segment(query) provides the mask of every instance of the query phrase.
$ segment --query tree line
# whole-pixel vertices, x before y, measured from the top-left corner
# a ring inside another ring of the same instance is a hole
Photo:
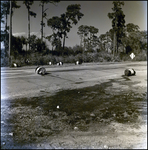
[[[35,1],[32,0],[28,1],[23,1],[23,3],[26,7],[28,15],[28,37],[21,36],[16,37],[12,36],[12,44],[11,55],[16,59],[19,54],[27,57],[31,53],[35,53],[37,52],[44,55],[48,54],[59,55],[67,55],[71,54],[75,55],[78,53],[90,53],[104,51],[113,54],[113,56],[121,54],[121,53],[126,54],[133,52],[137,54],[141,52],[142,50],[147,51],[147,31],[140,31],[139,26],[132,23],[125,24],[125,16],[122,10],[124,3],[123,1],[113,1],[113,5],[112,12],[107,13],[107,17],[112,21],[112,28],[104,34],[97,36],[97,33],[99,33],[99,29],[93,26],[83,25],[79,25],[77,33],[80,39],[80,44],[77,51],[72,50],[72,48],[65,47],[65,41],[67,37],[68,39],[68,34],[73,26],[77,24],[79,20],[83,18],[84,14],[81,11],[81,4],[74,4],[67,6],[66,12],[61,14],[60,16],[54,16],[51,18],[47,18],[47,14],[46,12],[48,8],[44,10],[44,6],[49,3],[56,5],[61,1],[57,0],[51,1],[52,0],[43,1],[39,1],[39,5],[42,11],[40,26],[41,24],[41,37],[39,38],[35,35],[30,35],[30,17],[36,17],[37,14],[30,9],[34,2]],[[10,1],[1,1],[1,22],[5,25],[3,31],[1,28],[1,43],[3,40],[5,49],[4,56],[8,58],[9,36],[9,27],[7,22],[10,11]],[[52,35],[43,37],[43,30],[45,26],[44,18],[47,22],[47,26],[52,29]],[[16,0],[12,0],[12,16],[15,9],[19,9],[21,6],[18,5]],[[51,44],[52,49],[50,50],[45,41],[46,38]]]

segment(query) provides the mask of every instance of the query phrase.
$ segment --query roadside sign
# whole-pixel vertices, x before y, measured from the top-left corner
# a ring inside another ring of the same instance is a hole
[[[130,56],[132,60],[135,56],[134,53],[131,53]]]

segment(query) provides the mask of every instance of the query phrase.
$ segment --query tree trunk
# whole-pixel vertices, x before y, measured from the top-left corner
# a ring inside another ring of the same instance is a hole
[[[4,42],[5,50],[5,57],[8,57],[9,56],[8,51],[9,47],[8,42],[9,42],[7,38],[8,33],[7,30],[7,12],[6,14],[6,18],[5,31],[5,38]]]
[[[7,12],[6,15],[6,22],[5,29],[7,32]]]
[[[29,52],[30,50],[30,19],[29,8],[28,11],[28,36],[29,44],[28,42],[29,46]]]
[[[86,43],[85,38],[84,36],[84,52],[86,48]]]
[[[116,32],[114,30],[114,37],[113,50],[113,56],[115,56],[116,48]]]
[[[10,27],[9,32],[9,66],[11,66],[11,50],[12,46],[11,48],[12,45],[11,45],[12,31],[12,1],[10,1],[10,25],[9,29]]]
[[[44,4],[42,4],[42,15],[41,28],[41,40],[43,43],[43,16]]]
[[[25,56],[25,60],[27,60],[27,40],[26,42],[26,51]]]
[[[120,45],[118,41],[118,36],[117,39],[117,51],[116,49],[118,55],[119,49],[119,45]]]
[[[80,47],[82,47],[82,36],[80,36]]]
[[[63,49],[64,51],[65,43],[65,38],[66,36],[64,34],[63,43]]]

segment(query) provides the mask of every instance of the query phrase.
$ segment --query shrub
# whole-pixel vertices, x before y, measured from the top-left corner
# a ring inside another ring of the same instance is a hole
[[[64,61],[66,63],[74,63],[75,61],[75,56],[71,55],[66,57],[65,56]]]
[[[8,57],[4,57],[2,58],[1,56],[1,67],[5,67],[9,66],[9,61]]]
[[[147,61],[147,54],[145,50],[143,50],[143,51],[137,54],[135,54],[135,58],[133,59],[136,61]]]

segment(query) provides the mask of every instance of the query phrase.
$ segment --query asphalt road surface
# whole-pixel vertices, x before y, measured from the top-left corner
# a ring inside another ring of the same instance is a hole
[[[65,64],[62,66],[44,66],[48,74],[43,76],[36,74],[35,71],[36,66],[27,67],[15,68],[1,68],[1,98],[4,99],[20,97],[27,96],[27,97],[36,96],[43,94],[46,92],[53,93],[59,90],[68,89],[72,89],[90,86],[107,81],[109,79],[123,78],[122,77],[123,74],[124,76],[124,70],[128,68],[133,68],[136,72],[136,76],[131,78],[134,81],[140,81],[142,85],[143,84],[146,84],[147,72],[147,62],[128,62],[124,63],[87,63],[80,65]]]
[[[112,121],[110,124],[100,125],[102,124],[93,124],[93,121],[91,121],[89,129],[87,132],[84,132],[75,130],[65,131],[61,134],[50,136],[48,136],[46,143],[39,143],[35,144],[27,148],[48,148],[87,148],[85,149],[94,148],[100,148],[104,149],[113,148],[124,148],[128,149],[133,148],[146,148],[146,144],[147,140],[146,136],[147,134],[147,123],[146,125],[147,117],[146,113],[147,107],[146,108],[147,82],[147,62],[121,62],[119,63],[83,63],[82,65],[66,64],[62,66],[53,65],[51,66],[44,66],[47,72],[47,74],[43,76],[35,73],[36,66],[32,66],[13,68],[2,67],[1,70],[1,124],[2,128],[1,132],[2,142],[1,140],[2,148],[20,148],[13,142],[11,137],[15,136],[11,130],[11,126],[17,125],[22,128],[21,132],[24,132],[29,138],[29,134],[26,133],[31,127],[33,136],[36,131],[40,131],[41,126],[39,130],[38,126],[34,127],[29,126],[29,123],[34,123],[35,118],[38,117],[38,122],[41,117],[47,118],[47,122],[45,124],[49,121],[51,121],[51,125],[55,121],[56,124],[61,121],[60,118],[56,120],[52,120],[48,119],[49,116],[43,116],[38,114],[34,115],[39,108],[40,107],[33,108],[27,107],[20,107],[19,104],[11,106],[12,102],[19,98],[30,97],[36,97],[56,94],[58,91],[62,91],[72,89],[78,89],[84,90],[81,88],[89,87],[92,95],[98,93],[95,90],[96,87],[91,87],[92,86],[101,84],[109,81],[112,83],[111,86],[105,87],[103,85],[103,92],[108,93],[104,99],[105,100],[109,93],[112,98],[114,94],[120,97],[123,91],[124,93],[123,97],[117,99],[117,103],[121,99],[126,96],[127,98],[133,93],[130,93],[130,89],[136,93],[134,97],[134,105],[139,105],[138,109],[143,113],[142,120],[140,115],[138,118],[138,122],[143,122],[140,124],[124,124],[117,122]],[[133,68],[136,72],[136,75],[128,77],[124,76],[124,71],[129,68]],[[10,119],[6,116],[13,118],[13,122],[11,125],[6,122]],[[144,100],[136,102],[137,97],[144,97]],[[123,117],[124,120],[128,115],[125,110]],[[97,111],[90,114],[92,118],[96,114],[97,116]],[[33,118],[24,120],[26,115]],[[98,96],[98,97],[102,96],[100,90]],[[27,126],[28,126],[27,131],[23,129]],[[88,96],[84,95],[84,96],[80,98],[84,98]],[[14,133],[19,135],[15,130]],[[126,98],[125,105],[128,100]],[[124,100],[120,101],[124,104]],[[40,121],[40,125],[42,125],[42,121]],[[114,106],[119,107],[119,104]],[[52,103],[55,103],[54,99]],[[135,114],[133,111],[133,117]],[[22,148],[25,148],[23,144]],[[104,109],[106,109],[104,104]],[[79,90],[77,93],[79,94]],[[132,102],[132,96],[131,99]]]

